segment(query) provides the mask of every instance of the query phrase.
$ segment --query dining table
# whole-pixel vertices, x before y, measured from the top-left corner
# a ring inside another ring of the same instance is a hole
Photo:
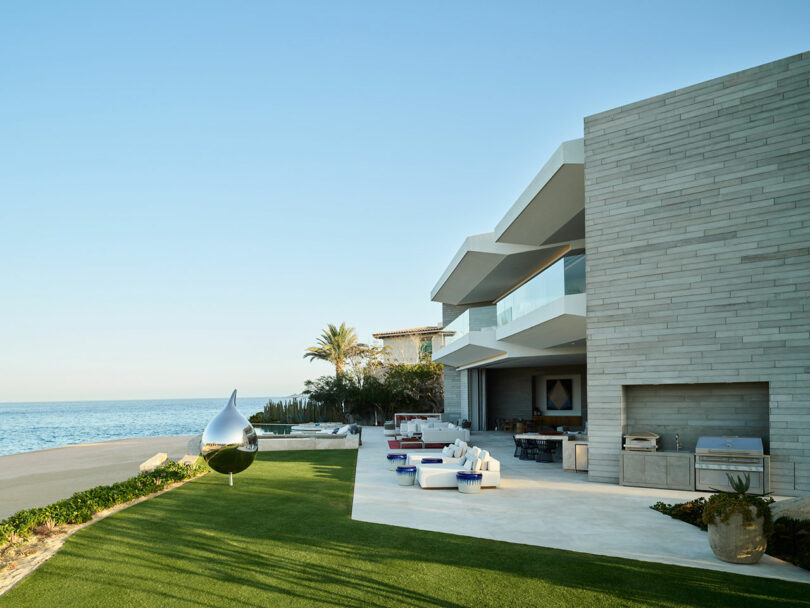
[[[572,435],[562,434],[553,434],[531,433],[516,434],[514,438],[521,439],[544,440],[563,441],[567,441],[571,439]]]

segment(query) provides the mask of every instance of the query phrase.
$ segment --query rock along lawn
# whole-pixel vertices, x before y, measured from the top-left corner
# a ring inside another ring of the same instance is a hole
[[[170,492],[117,513],[73,535],[57,555],[0,599],[0,607],[249,606],[429,607],[538,606],[704,606],[741,608],[745,606],[810,606],[810,587],[800,584],[528,546],[354,521],[350,520],[356,451],[261,452],[253,467],[235,477],[235,487],[229,488],[223,475],[210,474]]]

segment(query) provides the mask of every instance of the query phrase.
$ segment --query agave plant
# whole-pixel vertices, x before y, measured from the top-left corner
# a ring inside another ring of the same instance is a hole
[[[726,474],[730,486],[733,491],[712,490],[718,492],[709,498],[703,512],[703,522],[707,525],[719,522],[727,523],[731,515],[738,512],[742,517],[743,522],[750,524],[754,519],[751,509],[753,507],[758,517],[762,517],[764,521],[764,532],[766,537],[771,533],[773,526],[770,511],[770,505],[774,499],[746,494],[750,487],[750,476],[747,472],[744,476],[734,476]]]
[[[750,474],[746,473],[743,479],[743,476],[732,477],[728,472],[726,475],[730,486],[735,494],[742,496],[746,494],[750,487]]]
[[[740,475],[735,477],[727,473],[726,475],[729,485],[732,489],[731,492],[715,488],[711,488],[712,491],[717,493],[743,496],[746,495],[750,487],[750,474],[746,473],[744,477]]]

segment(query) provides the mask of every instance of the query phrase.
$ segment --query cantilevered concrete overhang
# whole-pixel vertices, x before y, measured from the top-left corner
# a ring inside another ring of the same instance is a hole
[[[495,242],[535,246],[585,238],[584,223],[584,139],[578,139],[562,143],[495,228],[494,236]]]
[[[495,242],[494,233],[486,233],[468,237],[431,291],[431,300],[454,305],[473,304],[494,301],[510,289],[533,275],[559,254],[560,245],[540,247]]]
[[[496,329],[496,338],[500,341],[539,348],[547,348],[579,342],[586,337],[586,293],[563,296]]]
[[[491,366],[497,364],[501,366],[518,366],[527,362],[543,363],[584,361],[585,351],[584,346],[567,346],[551,349],[546,349],[498,340],[495,328],[485,330],[473,331],[447,345],[433,353],[433,361],[460,369]]]
[[[496,357],[476,365],[458,369],[486,368],[544,367],[553,367],[573,365],[586,365],[586,353],[584,347],[571,348],[537,349],[538,354],[527,356],[508,356]]]
[[[473,331],[455,340],[433,353],[432,360],[436,362],[454,367],[461,367],[475,362],[492,358],[504,354],[506,345],[498,344],[495,335],[495,328],[485,330]]]

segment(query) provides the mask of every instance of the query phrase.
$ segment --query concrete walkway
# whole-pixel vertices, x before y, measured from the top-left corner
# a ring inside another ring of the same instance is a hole
[[[0,456],[0,520],[22,509],[46,505],[70,496],[75,492],[124,480],[138,474],[140,463],[159,452],[168,452],[169,458],[176,459],[184,456],[190,436],[137,438],[85,444]]]
[[[668,503],[681,502],[704,494],[699,493],[627,487],[589,482],[585,473],[563,472],[560,463],[544,464],[519,460],[513,457],[514,445],[508,433],[473,433],[471,443],[488,450],[502,463],[502,487],[467,496],[452,490],[428,490],[398,486],[394,473],[388,470],[385,456],[389,450],[381,428],[368,427],[363,429],[363,446],[358,452],[352,517],[356,520],[590,553],[810,583],[810,572],[766,555],[758,565],[739,565],[722,562],[714,556],[708,544],[707,534],[695,527],[651,510],[649,506],[660,500]]]

